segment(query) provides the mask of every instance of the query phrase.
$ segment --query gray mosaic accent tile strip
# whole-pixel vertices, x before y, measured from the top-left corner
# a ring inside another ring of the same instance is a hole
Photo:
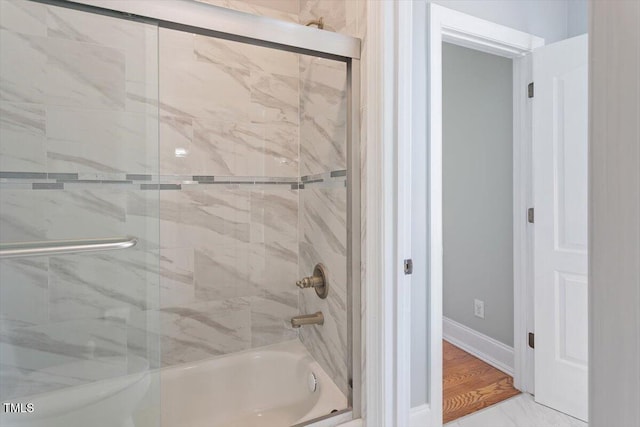
[[[323,181],[323,174],[317,174],[313,175],[309,175],[303,176],[300,178],[301,181],[305,183],[312,182],[319,182]]]
[[[32,185],[32,189],[35,190],[63,190],[64,188],[64,184],[62,183],[33,183]]]
[[[311,186],[315,188],[319,187],[322,188],[335,188],[346,187],[346,170],[338,170],[311,175],[308,175],[301,177],[301,182],[302,186],[298,188],[303,189],[307,186]]]
[[[247,186],[268,187],[282,185],[294,190],[303,189],[307,186],[334,188],[346,185],[346,170],[338,170],[317,174],[304,176],[299,179],[292,177],[236,176],[191,175],[164,175],[119,173],[97,174],[29,172],[0,171],[0,184],[4,188],[26,185],[31,189],[63,189],[65,184],[74,186],[83,185],[135,185],[144,190],[183,190],[187,188],[197,189],[198,185],[223,185],[237,187]]]
[[[136,181],[151,181],[154,177],[150,174],[126,174],[126,178],[127,180]]]
[[[132,184],[134,181],[126,180],[89,180],[85,179],[81,180],[80,179],[76,180],[69,180],[59,179],[56,181],[60,183],[75,184]]]
[[[140,187],[141,190],[180,190],[182,189],[182,185],[180,184],[141,184]]]
[[[5,179],[47,179],[47,173],[22,172],[8,172],[0,171],[0,178]]]
[[[47,173],[48,179],[54,179],[58,181],[58,182],[67,181],[73,180],[76,181],[79,179],[79,175],[76,173]]]
[[[195,175],[197,176],[193,176],[193,181],[196,181],[202,183],[211,183],[215,182],[215,177],[213,176],[201,176]]]
[[[315,188],[313,189],[322,188],[326,189],[329,188],[346,188],[347,186],[346,180],[322,180],[320,181],[309,181],[302,184],[300,189],[308,189]]]

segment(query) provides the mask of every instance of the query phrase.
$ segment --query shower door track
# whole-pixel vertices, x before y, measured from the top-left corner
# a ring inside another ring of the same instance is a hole
[[[192,0],[163,0],[159,1],[139,0],[31,0],[38,2],[133,20],[139,20],[155,23],[160,27],[167,28],[288,51],[307,55],[323,57],[344,62],[360,59],[361,39],[337,33],[270,18],[237,11]]]
[[[347,74],[347,232],[347,305],[351,310],[347,317],[348,365],[349,403],[353,419],[361,418],[362,383],[361,368],[362,353],[361,326],[361,231],[360,96],[361,80],[360,73],[361,39],[337,33],[242,12],[190,0],[29,0],[36,2],[129,20],[145,22],[161,27],[223,39],[339,61],[346,64]]]

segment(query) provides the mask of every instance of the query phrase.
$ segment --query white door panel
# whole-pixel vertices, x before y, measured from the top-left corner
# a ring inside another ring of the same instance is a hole
[[[535,220],[535,397],[538,402],[583,420],[588,419],[588,368],[587,234],[588,96],[587,35],[539,48],[533,55],[535,94],[533,101],[533,141]]]

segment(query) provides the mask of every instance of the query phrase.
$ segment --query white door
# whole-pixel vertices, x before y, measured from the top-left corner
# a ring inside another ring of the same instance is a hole
[[[537,402],[586,421],[588,412],[588,324],[587,259],[588,75],[588,43],[585,35],[546,46],[533,52],[534,87],[533,110],[533,133],[535,236],[535,397]]]

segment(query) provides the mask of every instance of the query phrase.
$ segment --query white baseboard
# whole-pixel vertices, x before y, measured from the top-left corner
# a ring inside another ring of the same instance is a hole
[[[410,427],[431,427],[431,415],[429,405],[424,404],[416,407],[411,408],[409,421]]]
[[[511,376],[514,376],[514,349],[490,337],[478,332],[447,317],[443,317],[443,338],[447,341],[489,364]]]

